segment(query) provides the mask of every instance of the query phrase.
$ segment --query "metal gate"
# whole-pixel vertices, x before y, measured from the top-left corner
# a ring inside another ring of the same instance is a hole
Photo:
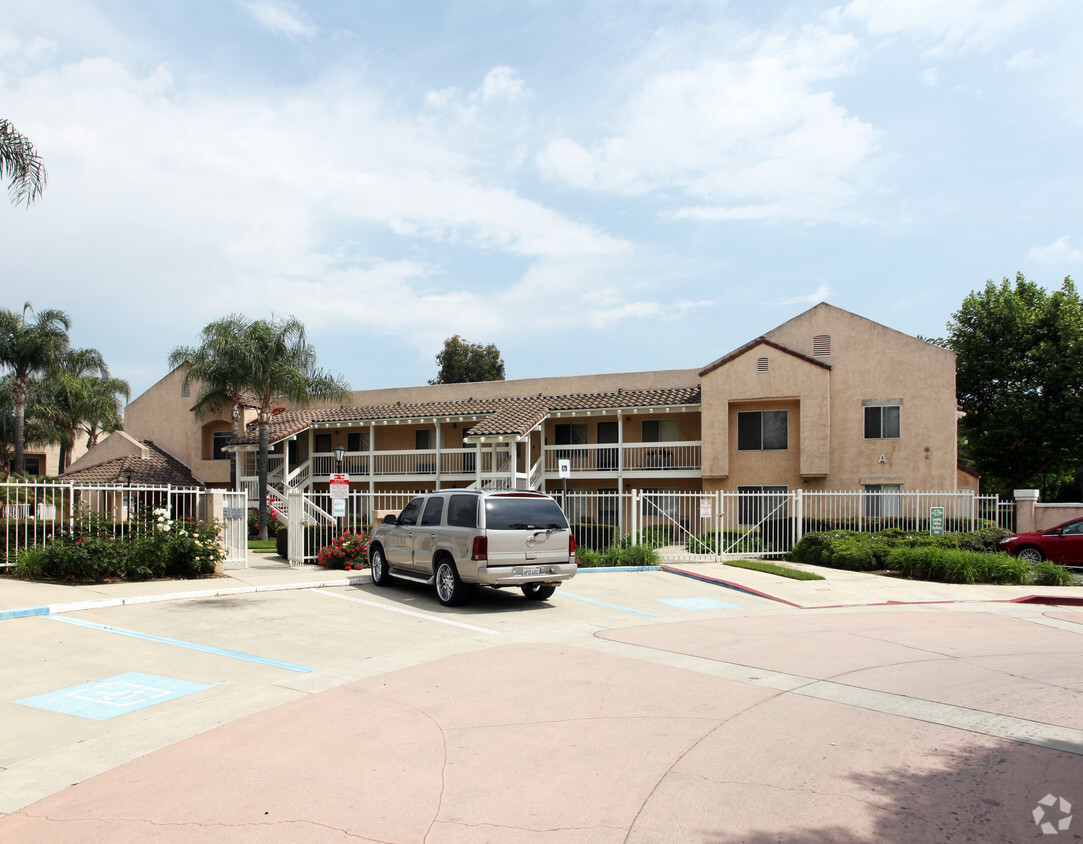
[[[247,494],[242,491],[228,491],[223,493],[223,518],[224,526],[221,540],[226,556],[223,562],[223,568],[230,569],[247,568],[248,543]]]

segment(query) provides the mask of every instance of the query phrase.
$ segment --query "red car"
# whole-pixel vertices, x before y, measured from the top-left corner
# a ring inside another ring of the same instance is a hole
[[[1000,541],[1000,549],[1019,558],[1033,562],[1037,562],[1048,559],[1054,562],[1077,564],[1083,563],[1083,518],[1077,518],[1047,530],[1012,535]]]

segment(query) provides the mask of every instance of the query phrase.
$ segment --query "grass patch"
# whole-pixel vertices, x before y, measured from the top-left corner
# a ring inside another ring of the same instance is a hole
[[[815,573],[790,568],[771,563],[759,561],[736,560],[725,562],[726,565],[740,568],[753,570],[798,580],[824,580],[825,578]]]
[[[248,550],[259,552],[276,552],[276,539],[261,540],[254,539],[250,539],[247,544]]]

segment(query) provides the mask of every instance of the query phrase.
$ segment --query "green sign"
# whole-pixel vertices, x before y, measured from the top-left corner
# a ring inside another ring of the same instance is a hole
[[[944,533],[944,507],[931,507],[929,519],[929,532],[931,536],[942,536]]]

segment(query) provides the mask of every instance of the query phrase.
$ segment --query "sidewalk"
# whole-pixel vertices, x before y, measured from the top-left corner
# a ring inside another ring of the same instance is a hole
[[[1083,586],[1062,587],[947,584],[912,580],[791,563],[792,567],[821,574],[823,581],[801,581],[717,563],[677,563],[663,566],[665,571],[694,578],[725,588],[745,591],[802,609],[963,602],[1018,602],[1083,604]],[[275,554],[250,553],[248,568],[226,570],[221,577],[197,579],[87,585],[82,586],[31,582],[5,578],[0,581],[0,619],[35,614],[52,614],[89,608],[229,594],[348,585],[369,580],[367,570],[355,571],[328,570],[314,565],[291,567]],[[581,569],[578,576],[604,576],[606,569]]]

